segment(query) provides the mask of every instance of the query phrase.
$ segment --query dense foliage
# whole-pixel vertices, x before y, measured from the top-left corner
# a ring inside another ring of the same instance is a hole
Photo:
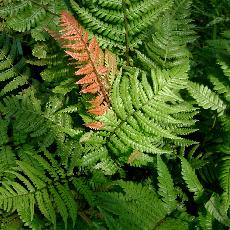
[[[0,0],[0,229],[9,230],[21,230],[25,229],[44,230],[83,229],[142,230],[230,229],[230,111],[230,0],[222,0],[35,0]]]

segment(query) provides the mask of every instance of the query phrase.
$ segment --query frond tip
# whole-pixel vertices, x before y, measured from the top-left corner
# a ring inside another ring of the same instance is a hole
[[[61,22],[60,26],[62,27],[61,31],[61,35],[59,40],[62,42],[62,47],[67,49],[65,52],[75,60],[77,61],[78,66],[81,65],[81,66],[75,73],[76,76],[84,76],[75,83],[79,84],[83,86],[81,93],[89,93],[98,95],[94,100],[89,101],[93,108],[89,109],[88,112],[95,115],[100,116],[107,112],[110,106],[110,103],[108,95],[109,75],[109,68],[106,67],[105,60],[105,55],[101,50],[99,46],[95,37],[93,37],[89,42],[88,34],[75,18],[65,11],[61,14]],[[97,129],[100,125],[96,124],[96,126],[94,125]],[[91,127],[90,123],[87,127]]]

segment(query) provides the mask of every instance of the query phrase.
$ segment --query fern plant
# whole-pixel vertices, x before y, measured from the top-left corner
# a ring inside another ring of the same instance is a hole
[[[188,0],[181,1],[174,1],[173,7],[163,13],[163,14],[156,23],[153,24],[153,28],[146,33],[147,38],[145,43],[144,52],[137,51],[137,58],[142,64],[145,69],[154,68],[157,66],[165,68],[172,68],[172,67],[185,64],[189,59],[191,55],[190,51],[187,47],[190,43],[194,42],[196,38],[195,28],[191,21],[190,17],[190,13],[192,1]]]
[[[146,230],[201,229],[226,229],[230,228],[229,209],[229,143],[230,131],[229,114],[229,32],[225,31],[221,38],[219,32],[227,28],[229,2],[212,1],[206,4],[198,0],[165,0],[161,1],[139,0],[78,0],[45,1],[23,0],[2,0],[0,6],[0,229],[44,229],[48,230],[99,229],[141,229]],[[205,13],[205,17],[197,16]],[[203,7],[208,8],[204,13]]]
[[[83,26],[94,34],[102,48],[107,48],[117,53],[126,54],[127,63],[129,63],[129,51],[137,48],[142,44],[143,34],[162,13],[172,7],[173,2],[169,0],[160,1],[151,1],[147,0],[139,1],[128,1],[124,0],[112,1],[102,1],[98,0],[92,1],[79,1],[71,0],[70,4]]]
[[[22,32],[29,31],[34,39],[37,41],[44,41],[48,37],[45,29],[52,28],[58,23],[58,20],[60,11],[65,9],[65,4],[63,1],[59,1],[58,4],[55,1],[51,0],[47,2],[30,0],[12,1],[4,0],[3,5],[0,10],[0,16],[4,21],[4,26],[12,29],[16,31]]]
[[[23,55],[20,41],[21,40],[12,38],[3,32],[0,36],[0,82],[1,86],[0,97],[4,96],[10,92],[22,87],[28,85],[28,81],[30,76],[30,70],[26,64],[25,58]]]

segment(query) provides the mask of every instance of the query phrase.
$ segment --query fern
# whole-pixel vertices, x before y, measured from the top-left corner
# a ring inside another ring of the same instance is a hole
[[[10,174],[13,174],[21,183],[12,181],[10,182],[6,180],[2,182],[2,186],[0,189],[0,206],[4,209],[10,211],[17,210],[21,219],[30,226],[34,226],[34,209],[36,204],[41,212],[55,227],[56,223],[56,212],[59,212],[67,228],[67,218],[71,217],[74,225],[77,214],[77,206],[67,184],[61,184],[59,179],[63,180],[65,176],[65,172],[59,168],[53,169],[51,164],[55,166],[56,162],[50,154],[45,150],[45,156],[49,157],[50,163],[40,156],[38,155],[29,155],[40,164],[40,168],[35,168],[26,162],[21,161],[17,161],[17,167],[11,171],[6,171]],[[48,178],[45,174],[45,170],[50,174],[51,178]],[[52,199],[54,202],[54,207],[51,201]],[[52,177],[54,181],[51,180]]]
[[[1,168],[0,171],[0,178],[4,178],[3,177],[5,174],[5,170],[9,169],[15,166],[16,164],[15,165],[16,155],[14,151],[13,151],[11,147],[6,145],[7,146],[1,146],[0,149],[0,164]]]
[[[121,181],[117,184],[122,187],[123,193],[119,192],[119,193],[114,192],[108,193],[100,193],[96,196],[98,197],[97,205],[99,209],[105,218],[106,222],[111,226],[116,223],[119,229],[124,229],[127,225],[132,229],[152,229],[165,217],[166,213],[162,202],[158,198],[156,193],[152,191],[146,186],[143,187],[139,184],[135,184],[131,182],[125,182]],[[111,227],[111,229],[118,229],[115,227]]]
[[[221,162],[219,165],[219,179],[222,187],[224,191],[222,195],[222,200],[225,212],[227,212],[228,211],[230,202],[229,203],[230,195],[230,186],[229,182],[230,174],[229,176],[230,170],[229,152],[228,149],[225,149],[224,151],[225,155],[221,158]]]
[[[63,42],[62,46],[71,49],[65,52],[73,58],[77,60],[77,64],[84,63],[84,65],[75,72],[75,75],[86,75],[76,83],[78,84],[83,84],[84,88],[80,91],[83,93],[88,93],[97,94],[96,98],[89,101],[93,108],[89,109],[88,112],[95,115],[103,115],[108,109],[110,105],[108,94],[108,88],[110,87],[109,74],[109,70],[113,70],[116,65],[115,61],[113,57],[107,53],[107,57],[101,52],[99,47],[95,38],[92,39],[90,43],[88,40],[88,33],[83,30],[83,29],[73,16],[72,16],[67,12],[62,12],[62,22],[61,26],[63,27],[62,31],[63,35],[61,35],[60,40],[70,42],[67,44]],[[91,128],[98,129],[103,125],[99,122],[87,123],[86,126]],[[112,64],[106,68],[104,63],[107,59],[107,64]]]
[[[225,32],[230,16],[227,10],[230,6],[227,0],[204,3],[199,0],[78,0],[45,0],[1,0],[0,5],[0,192],[0,229],[68,230],[81,229],[98,229],[102,230],[133,229],[153,230],[160,229],[224,229],[230,227],[229,214],[229,146],[230,131],[229,102],[230,52],[229,31]],[[198,110],[198,106],[212,111],[208,112],[202,109]]]
[[[103,116],[98,118],[105,125],[104,129],[109,131],[107,141],[109,148],[119,156],[122,152],[123,157],[135,150],[148,153],[168,153],[172,152],[167,147],[166,143],[170,142],[180,146],[189,145],[195,142],[179,137],[195,131],[192,127],[194,121],[190,120],[196,113],[195,109],[185,102],[183,100],[177,92],[186,86],[187,77],[184,66],[168,71],[153,70],[151,76],[147,76],[145,72],[143,72],[138,69],[130,69],[123,72],[123,76],[118,76],[115,80],[111,94],[112,109]]]
[[[60,142],[64,141],[66,134],[72,136],[78,135],[79,133],[77,130],[73,129],[71,123],[71,119],[69,115],[64,113],[56,113],[57,110],[61,108],[62,105],[58,99],[54,97],[47,104],[46,110],[44,112],[41,110],[41,106],[40,101],[36,98],[32,89],[30,89],[22,95],[20,96],[7,97],[3,99],[4,103],[0,103],[0,111],[6,116],[6,120],[10,120],[13,115],[15,118],[13,125],[14,134],[21,133],[21,136],[25,134],[32,138],[36,138],[40,137],[40,141],[38,143],[41,145],[48,146],[53,143],[55,136]]]
[[[214,194],[206,204],[205,206],[209,213],[219,221],[226,226],[230,227],[230,220],[226,214],[225,214],[223,209],[221,203],[219,196],[216,194]]]
[[[23,32],[30,31],[34,39],[38,41],[42,41],[46,40],[47,36],[47,32],[45,30],[49,28],[53,28],[57,25],[59,17],[60,12],[65,9],[65,4],[61,1],[57,4],[54,0],[50,0],[47,2],[42,1],[38,2],[32,0],[21,0],[19,1],[10,1],[10,3],[5,2],[0,11],[0,15],[5,21],[6,26],[16,31]]]
[[[70,3],[73,9],[77,16],[83,24],[85,28],[94,33],[102,48],[106,48],[107,47],[112,50],[116,50],[115,49],[121,53],[129,52],[129,49],[137,48],[142,42],[143,32],[156,21],[161,14],[172,6],[172,1],[160,1],[162,2],[145,0],[137,2],[131,2],[119,0],[117,1],[103,1],[99,0],[95,1],[82,1],[78,2],[71,0]]]
[[[159,155],[157,158],[158,177],[159,185],[158,183],[159,188],[158,192],[163,198],[163,200],[165,203],[166,208],[170,211],[173,209],[175,209],[176,205],[177,205],[176,198],[177,197],[175,192],[174,187],[173,181],[167,167]]]
[[[175,1],[172,8],[163,13],[163,15],[153,26],[152,32],[148,33],[149,38],[145,45],[146,55],[140,52],[137,52],[137,58],[141,61],[143,66],[148,69],[149,67],[160,66],[164,68],[171,68],[178,65],[182,65],[186,63],[191,55],[186,45],[195,41],[196,36],[194,31],[194,27],[191,23],[191,21],[189,18],[191,2],[190,0],[184,0],[182,1]]]
[[[189,190],[194,193],[196,201],[197,200],[200,198],[201,198],[203,191],[204,193],[203,188],[196,175],[194,171],[189,163],[186,159],[181,157],[181,161],[182,173],[183,178],[185,181],[187,185]]]
[[[109,152],[105,145],[106,141],[105,139],[96,135],[92,133],[85,133],[80,139],[81,146],[78,147],[80,148],[82,153],[82,157],[80,159],[79,165],[86,170],[87,169],[98,171],[97,170],[103,171],[105,175],[112,175],[116,173],[118,169],[118,165],[114,162],[109,154]]]
[[[11,92],[28,84],[28,80],[30,76],[30,71],[27,65],[26,64],[24,56],[23,58],[23,53],[21,53],[21,45],[20,41],[16,39],[12,39],[7,35],[3,33],[2,32],[0,39],[0,82],[1,88],[0,93],[0,97],[2,97]]]
[[[8,121],[1,119],[0,122],[0,146],[1,146],[7,143],[8,141],[7,129],[8,127]]]
[[[218,95],[211,91],[207,86],[201,85],[194,83],[190,82],[188,86],[188,90],[192,97],[194,97],[196,101],[198,104],[199,105],[205,109],[209,109],[215,110],[221,115],[223,114],[226,108],[226,106],[224,102],[220,99]]]

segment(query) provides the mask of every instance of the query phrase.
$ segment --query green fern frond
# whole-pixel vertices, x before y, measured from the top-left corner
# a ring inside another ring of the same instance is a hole
[[[118,192],[103,192],[97,194],[97,205],[99,209],[103,215],[107,220],[108,224],[116,222],[122,229],[127,228],[128,225],[130,229],[144,229],[148,230],[153,229],[165,218],[167,212],[163,205],[163,202],[161,202],[156,193],[147,186],[142,186],[141,184],[137,184],[130,182],[119,181],[118,184],[122,189],[124,191]]]
[[[85,198],[90,205],[94,206],[95,204],[95,199],[96,199],[95,195],[87,184],[87,183],[80,178],[77,178],[72,181],[72,182],[77,192]]]
[[[183,178],[185,181],[188,187],[189,191],[194,193],[196,201],[197,200],[202,196],[203,192],[203,187],[199,181],[196,174],[194,170],[189,163],[185,158],[182,157],[180,158],[181,160],[182,174]]]
[[[228,209],[229,209],[230,201],[230,158],[229,151],[224,150],[226,151],[223,152],[227,153],[221,158],[221,162],[219,166],[219,178],[221,186],[223,190],[223,192],[222,196],[221,196],[225,212],[227,213]]]
[[[94,34],[99,42],[102,48],[112,48],[113,52],[115,47],[118,47],[117,53],[124,53],[128,43],[131,49],[136,48],[142,43],[143,33],[148,27],[152,25],[161,14],[172,6],[172,1],[167,1],[167,0],[159,2],[157,1],[143,0],[139,2],[130,3],[125,1],[120,0],[114,1],[103,1],[99,0],[95,1],[78,1],[70,0],[71,6],[85,28]]]
[[[28,84],[28,80],[30,76],[30,72],[28,67],[26,65],[25,59],[22,55],[20,49],[21,45],[19,40],[13,39],[13,40],[8,36],[2,32],[0,42],[0,82],[1,88],[0,93],[0,97],[2,97],[10,92]]]
[[[10,123],[6,120],[1,119],[0,122],[0,146],[2,146],[8,142],[8,133],[7,135],[8,127],[8,123]]]
[[[7,180],[3,180],[2,185],[0,188],[0,207],[8,212],[12,212],[16,209],[23,222],[32,227],[34,219],[35,207],[38,207],[42,214],[52,223],[55,229],[56,223],[57,213],[60,213],[66,227],[69,222],[66,222],[70,216],[74,226],[77,215],[77,206],[69,187],[68,183],[61,184],[61,180],[65,180],[66,174],[57,176],[53,179],[53,175],[56,169],[57,175],[61,169],[59,165],[58,169],[54,164],[59,164],[50,156],[49,158],[53,160],[50,163],[43,158],[39,154],[33,155],[30,153],[31,157],[40,164],[41,168],[36,168],[23,161],[17,161],[17,167],[10,171],[5,171],[7,174],[15,176],[18,182],[12,181],[9,176]],[[46,176],[46,171],[51,172],[50,177]]]
[[[214,219],[210,213],[208,212],[204,214],[203,213],[199,213],[198,222],[199,220],[199,225],[202,229],[213,230],[213,219]]]
[[[185,221],[178,219],[167,217],[169,218],[163,219],[165,220],[161,223],[159,225],[156,229],[159,230],[179,230],[177,229],[189,230],[190,228],[189,223]]]
[[[5,170],[6,170],[15,166],[17,165],[15,163],[16,159],[16,155],[15,153],[10,146],[0,146],[0,179],[4,174]]]
[[[211,91],[208,87],[201,84],[200,84],[189,82],[188,86],[188,90],[191,96],[195,99],[199,106],[203,107],[205,109],[209,109],[216,110],[220,116],[221,115],[225,112],[226,106],[224,102],[220,99],[218,95]]]
[[[148,40],[145,44],[146,54],[138,54],[138,58],[142,63],[143,66],[148,69],[155,64],[161,67],[166,68],[171,68],[175,66],[182,65],[186,63],[191,55],[189,51],[186,47],[188,43],[192,43],[196,38],[194,27],[191,23],[190,14],[191,0],[184,0],[182,1],[175,1],[173,7],[165,12],[153,26],[152,32],[149,33],[150,38]],[[150,63],[153,62],[153,64]]]
[[[32,0],[21,0],[19,1],[12,1],[8,3],[6,1],[1,8],[0,13],[0,17],[5,18],[5,25],[10,28],[16,31],[22,32],[29,31],[32,35],[35,40],[39,41],[47,39],[47,34],[46,29],[53,29],[58,23],[59,15],[62,10],[66,9],[65,5],[62,1],[56,2],[53,0],[46,1],[36,2]]]
[[[103,171],[105,175],[112,175],[116,173],[118,169],[118,167],[113,160],[112,160],[108,150],[104,145],[106,141],[102,139],[96,135],[92,135],[89,140],[85,139],[84,141],[83,139],[83,135],[80,140],[81,141],[83,145],[81,146],[82,156],[79,163],[79,166],[86,169]],[[86,133],[85,136],[86,136],[90,133]]]
[[[133,68],[127,71],[123,71],[123,77],[119,76],[115,79],[111,95],[112,105],[112,110],[107,113],[98,119],[104,124],[104,129],[110,132],[107,141],[109,148],[117,154],[123,153],[128,154],[135,150],[142,152],[153,153],[171,153],[168,149],[164,147],[165,143],[172,142],[179,146],[189,145],[195,142],[185,139],[179,136],[194,131],[191,127],[196,123],[193,119],[195,109],[189,104],[184,101],[178,92],[181,89],[185,88],[187,83],[187,76],[185,66],[181,66],[170,71],[152,70],[151,76],[147,76],[145,72]]]
[[[218,78],[214,76],[210,76],[209,78],[211,82],[214,86],[214,90],[220,95],[222,94],[224,97],[226,101],[230,102],[230,86],[226,85],[226,83],[224,83],[218,79]]]
[[[175,208],[177,204],[176,199],[177,196],[175,191],[173,181],[171,176],[167,167],[163,161],[160,156],[157,156],[157,161],[158,179],[158,184],[159,188],[158,192],[160,196],[161,195],[167,209],[170,213]]]
[[[65,95],[73,90],[77,88],[75,83],[77,79],[74,76],[74,68],[69,63],[68,58],[64,55],[64,51],[59,48],[56,43],[52,42],[52,44],[48,45],[44,42],[40,42],[35,44],[33,48],[32,53],[35,58],[26,60],[27,63],[36,66],[45,66],[44,70],[40,74],[41,78],[51,87],[53,92],[59,94]]]
[[[3,103],[0,103],[0,111],[5,115],[6,119],[11,120],[12,116],[14,116],[13,127],[15,132],[28,135],[28,138],[40,138],[40,145],[48,146],[52,144],[55,138],[61,142],[63,142],[66,136],[67,135],[74,136],[79,135],[82,131],[72,128],[72,120],[69,114],[63,113],[57,111],[62,108],[62,101],[55,97],[49,99],[51,100],[47,103],[45,111],[43,113],[41,106],[41,101],[36,98],[32,89],[29,89],[19,96],[13,97],[7,97],[3,99]]]
[[[230,220],[226,213],[225,212],[221,203],[220,197],[216,194],[213,194],[209,201],[205,204],[205,207],[210,214],[220,222],[226,226],[230,227]]]

